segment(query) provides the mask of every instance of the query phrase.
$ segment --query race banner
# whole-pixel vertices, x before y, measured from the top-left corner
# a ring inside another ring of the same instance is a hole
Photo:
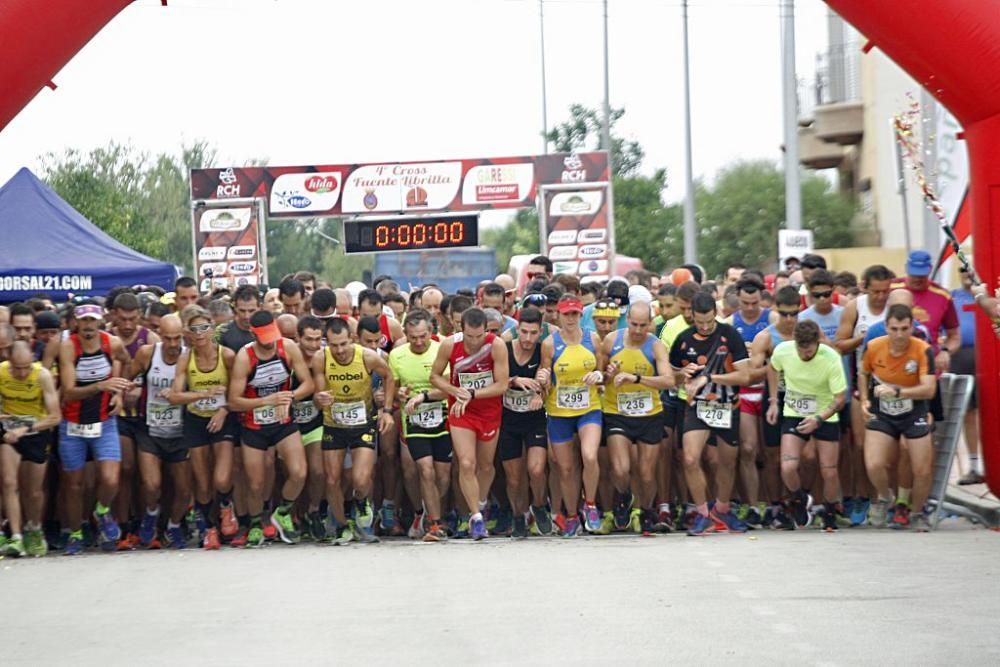
[[[243,200],[230,206],[219,205],[195,207],[193,211],[195,264],[200,282],[200,291],[205,294],[219,288],[234,289],[243,284],[258,285],[266,281],[266,266],[262,251],[264,247],[261,214],[262,203],[258,200]]]
[[[547,255],[553,263],[553,272],[571,274],[605,281],[612,274],[614,254],[613,237],[608,224],[608,187],[606,183],[587,183],[574,186],[542,186],[542,199],[539,219],[542,242],[542,253]]]
[[[257,197],[267,202],[267,215],[271,218],[303,218],[348,215],[415,213],[438,211],[475,211],[493,209],[534,207],[540,185],[607,181],[609,177],[607,152],[596,152],[531,156],[367,164],[197,169],[191,171],[191,193],[193,202]]]

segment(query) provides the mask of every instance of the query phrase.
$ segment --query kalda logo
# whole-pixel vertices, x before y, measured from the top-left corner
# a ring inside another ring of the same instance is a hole
[[[221,198],[232,197],[240,197],[241,186],[237,182],[237,177],[231,167],[221,171],[219,175],[219,179],[222,184],[217,187],[217,197]]]
[[[339,186],[335,176],[311,176],[305,182],[305,189],[310,192],[318,194],[323,194],[337,190]]]

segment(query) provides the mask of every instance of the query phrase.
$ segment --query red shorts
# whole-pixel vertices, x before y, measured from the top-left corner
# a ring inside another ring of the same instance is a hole
[[[471,412],[467,411],[460,418],[449,413],[448,422],[449,430],[456,428],[461,428],[474,431],[478,442],[487,442],[491,440],[495,440],[498,436],[501,419],[501,415],[485,414],[478,412]]]
[[[751,416],[760,417],[763,415],[763,387],[758,388],[742,388],[740,391],[740,412]]]

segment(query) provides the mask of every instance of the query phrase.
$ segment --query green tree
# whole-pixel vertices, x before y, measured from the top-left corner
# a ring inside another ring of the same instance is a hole
[[[573,152],[587,150],[595,150],[599,147],[603,124],[602,116],[597,110],[573,103],[570,108],[570,118],[548,132],[546,136],[553,145],[556,152]],[[620,176],[628,176],[637,172],[645,155],[643,150],[637,141],[623,139],[614,134],[615,124],[625,115],[625,109],[611,109],[610,119],[612,174]]]
[[[502,227],[490,229],[483,232],[482,245],[496,248],[496,259],[499,272],[506,272],[512,256],[522,254],[537,254],[539,250],[539,224],[538,213],[536,209],[519,209],[512,220]]]
[[[372,255],[346,256],[341,245],[343,221],[338,218],[308,219],[269,219],[266,236],[267,240],[269,279],[272,285],[277,285],[284,275],[301,270],[313,271],[336,286],[342,286],[351,281],[361,279],[364,271],[371,269],[373,262]]]

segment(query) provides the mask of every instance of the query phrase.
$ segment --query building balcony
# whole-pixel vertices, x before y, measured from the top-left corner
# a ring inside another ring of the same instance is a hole
[[[815,125],[808,127],[802,127],[798,128],[799,154],[800,163],[809,169],[818,170],[834,168],[840,166],[844,158],[844,148],[836,143],[829,143],[821,140],[816,136]]]
[[[856,145],[861,142],[863,136],[864,120],[864,111],[862,102],[844,102],[815,106],[813,128],[817,139],[842,146]]]

